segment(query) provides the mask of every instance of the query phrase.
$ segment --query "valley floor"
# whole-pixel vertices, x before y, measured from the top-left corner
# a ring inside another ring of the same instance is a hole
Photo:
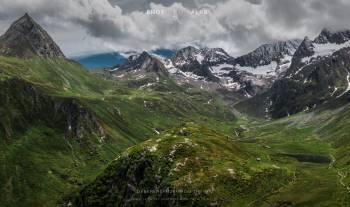
[[[310,122],[298,123],[306,116],[311,116],[303,114],[277,121],[261,123],[255,123],[240,126],[246,130],[237,141],[241,143],[260,160],[251,164],[257,167],[268,164],[278,168],[284,168],[289,170],[294,177],[288,183],[283,185],[278,189],[264,195],[260,195],[246,206],[318,206],[350,206],[350,185],[348,175],[349,169],[348,165],[339,164],[337,159],[336,159],[339,149],[334,147],[332,143],[319,133],[320,124]]]

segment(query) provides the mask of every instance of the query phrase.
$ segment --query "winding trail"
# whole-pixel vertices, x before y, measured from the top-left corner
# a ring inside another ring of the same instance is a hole
[[[332,155],[330,155],[330,156],[332,160],[330,164],[329,165],[329,169],[334,168],[336,171],[339,178],[339,182],[341,185],[342,186],[348,191],[349,194],[350,192],[350,186],[346,185],[344,182],[344,180],[347,176],[334,166],[335,161],[336,163],[336,158]]]

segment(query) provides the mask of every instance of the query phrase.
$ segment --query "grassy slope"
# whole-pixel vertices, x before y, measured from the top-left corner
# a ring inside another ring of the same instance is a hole
[[[79,206],[106,206],[116,204],[121,205],[125,204],[127,199],[131,199],[130,206],[157,206],[161,205],[170,206],[206,206],[210,203],[220,206],[246,206],[252,199],[275,190],[288,183],[291,176],[288,169],[278,168],[267,162],[257,162],[255,156],[247,152],[242,145],[234,141],[234,139],[209,128],[189,123],[182,127],[169,130],[156,137],[129,149],[116,159],[96,181],[83,189],[74,203]],[[163,190],[168,189],[178,191],[174,193],[136,193],[140,191],[158,189]],[[132,186],[137,191],[131,192],[128,186]]]
[[[141,159],[138,155],[153,149],[158,149],[150,154],[157,159],[149,161],[151,166],[159,167],[177,171],[166,172],[161,186],[151,182],[146,186],[136,185],[135,189],[170,186],[176,189],[205,190],[210,186],[214,186],[214,191],[207,195],[184,195],[190,198],[194,197],[200,199],[195,201],[177,201],[178,203],[165,203],[169,206],[180,204],[185,206],[217,204],[221,206],[296,206],[300,207],[311,206],[317,207],[322,206],[350,206],[349,185],[349,171],[348,141],[349,137],[348,126],[350,118],[349,110],[347,106],[342,109],[305,114],[300,114],[272,122],[241,120],[232,125],[228,124],[224,131],[228,135],[222,134],[202,127],[191,125],[185,127],[191,132],[187,137],[177,135],[178,129],[171,130],[155,138],[128,150],[117,160],[95,181],[83,189],[78,196],[77,206],[92,206],[100,204],[107,204],[102,198],[112,202],[125,202],[125,197],[111,198],[100,189],[110,190],[114,182],[118,183],[116,174],[126,168],[131,175],[133,168],[149,158]],[[174,161],[165,166],[161,158],[168,159],[173,148],[187,139],[196,144],[176,155]],[[316,156],[316,161],[320,158],[328,158],[329,162],[320,163],[299,161],[289,155],[299,155]],[[154,199],[159,202],[168,195],[159,195]],[[146,174],[146,179],[152,180],[156,174]],[[115,195],[127,195],[117,191],[113,191]],[[229,169],[233,170],[234,176],[230,177]],[[255,159],[261,157],[261,162]],[[128,167],[121,167],[124,163]],[[275,173],[268,174],[269,170]],[[118,190],[124,191],[121,186]],[[156,204],[146,203],[151,206]]]
[[[119,152],[128,147],[140,142],[162,130],[172,126],[177,126],[186,121],[193,121],[216,125],[220,125],[220,120],[234,121],[234,117],[220,101],[211,95],[203,92],[187,92],[177,87],[170,95],[167,91],[159,90],[133,89],[104,80],[92,75],[76,64],[61,60],[45,60],[37,58],[28,60],[0,57],[0,83],[13,79],[20,79],[34,86],[46,97],[53,97],[54,100],[67,99],[73,100],[93,114],[101,124],[106,134],[106,139],[101,142],[101,138],[94,134],[86,135],[83,139],[67,138],[64,134],[64,129],[49,127],[54,125],[40,120],[29,123],[25,121],[26,117],[19,113],[18,106],[2,106],[0,111],[2,115],[0,119],[2,127],[11,127],[16,120],[24,120],[26,128],[19,132],[13,129],[14,133],[10,138],[1,133],[0,154],[0,198],[2,206],[53,206],[62,195],[76,189],[81,185],[92,180]],[[25,97],[15,94],[10,94],[21,99],[25,103]],[[174,87],[166,82],[161,82],[164,86]],[[10,117],[18,117],[15,121]],[[209,99],[214,100],[208,104]],[[51,114],[47,114],[48,119]],[[25,104],[21,106],[25,108]]]

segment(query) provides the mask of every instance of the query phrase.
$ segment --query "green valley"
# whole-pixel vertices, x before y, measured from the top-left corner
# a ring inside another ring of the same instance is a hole
[[[173,129],[143,143],[127,150],[113,161],[103,174],[98,177],[93,183],[83,188],[73,200],[77,206],[102,206],[114,203],[121,204],[128,203],[132,206],[157,206],[161,205],[174,206],[204,206],[208,205],[221,206],[348,206],[350,201],[348,176],[347,176],[348,164],[343,161],[345,151],[348,145],[338,147],[323,137],[328,125],[324,128],[320,128],[322,122],[332,116],[339,116],[341,112],[337,115],[324,113],[320,115],[314,115],[304,114],[272,122],[242,120],[230,126],[230,130],[219,132],[190,123],[180,128]],[[144,189],[149,190],[151,185],[151,190],[162,189],[171,189],[178,193],[170,194],[150,193],[140,194]],[[140,169],[134,166],[142,166],[143,177],[134,179]],[[309,117],[309,122],[301,123],[299,123]],[[128,180],[117,180],[126,176]],[[115,195],[126,195],[121,198]],[[326,136],[336,136],[334,133]],[[198,190],[201,194],[196,194]],[[121,186],[116,188],[112,186]]]
[[[187,92],[179,87],[170,94],[166,91],[147,90],[128,88],[123,87],[111,81],[105,81],[87,72],[77,64],[61,60],[48,60],[37,58],[26,60],[1,57],[0,65],[1,73],[1,122],[1,169],[1,200],[4,205],[27,206],[54,205],[59,197],[91,180],[113,159],[124,149],[140,142],[172,126],[176,126],[185,120],[218,125],[220,120],[234,121],[234,117],[229,110],[219,99],[210,104],[204,104],[210,99],[216,99],[212,94],[198,91]],[[172,86],[165,79],[162,84]]]

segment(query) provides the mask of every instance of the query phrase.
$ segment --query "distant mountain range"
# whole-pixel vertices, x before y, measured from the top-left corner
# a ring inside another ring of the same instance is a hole
[[[190,46],[184,48],[177,51],[172,55],[168,57],[145,53],[149,56],[153,56],[154,60],[158,59],[172,77],[174,77],[179,84],[191,84],[211,91],[220,90],[228,90],[232,92],[236,92],[246,97],[250,97],[263,92],[269,88],[274,80],[275,80],[285,72],[291,63],[292,56],[301,42],[297,40],[282,42],[282,41],[271,44],[266,44],[246,55],[235,58],[231,56],[221,48],[204,48],[200,49]],[[113,77],[120,77],[121,73],[125,73],[125,70],[117,70],[124,68],[129,68],[128,73],[132,72],[133,75],[139,74],[142,70],[139,66],[143,63],[147,64],[144,59],[134,55],[130,57],[126,63],[116,67],[112,68],[111,73]]]
[[[86,68],[91,70],[94,69],[109,68],[114,66],[117,65],[123,64],[126,58],[124,56],[117,52],[111,52],[107,53],[103,53],[82,56],[72,57],[72,59],[73,59],[81,64]]]
[[[122,53],[116,52],[110,52],[95,54],[70,57],[74,60],[80,63],[81,64],[86,68],[91,70],[94,69],[98,69],[115,67],[115,66],[123,64],[126,60],[128,55],[130,54],[134,54],[136,52],[129,52]],[[153,50],[149,53],[156,55],[158,55],[162,57],[169,57],[175,53],[175,51],[174,50],[166,49],[156,49],[158,50]]]

